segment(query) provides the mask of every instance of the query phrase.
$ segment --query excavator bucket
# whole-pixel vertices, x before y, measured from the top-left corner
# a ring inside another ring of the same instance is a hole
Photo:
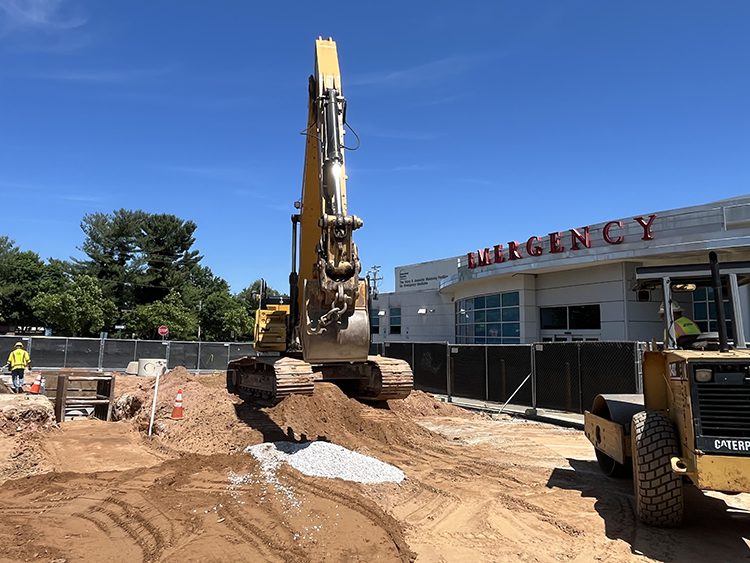
[[[319,319],[329,311],[320,306],[320,292],[317,280],[305,280],[303,301],[305,305],[300,333],[303,341],[303,357],[306,362],[314,364],[333,362],[366,362],[370,344],[369,318],[367,309],[366,284],[363,280],[359,282],[358,295],[353,314],[345,316],[327,326],[320,326]]]

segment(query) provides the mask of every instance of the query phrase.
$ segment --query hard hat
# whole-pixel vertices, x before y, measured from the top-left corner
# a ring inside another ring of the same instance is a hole
[[[671,302],[672,312],[675,313],[677,312],[682,313],[683,310],[679,303],[675,302]],[[663,315],[665,310],[664,307],[664,303],[662,302],[659,307],[658,313],[662,315]]]
[[[24,346],[22,342],[21,343],[20,341],[15,343],[14,347],[22,347]]]

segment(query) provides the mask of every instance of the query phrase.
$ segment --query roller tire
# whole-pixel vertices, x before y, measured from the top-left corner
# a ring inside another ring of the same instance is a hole
[[[636,515],[641,522],[651,526],[663,528],[681,526],[684,511],[683,486],[681,477],[673,472],[671,466],[671,457],[679,455],[678,440],[672,423],[664,414],[653,411],[642,411],[633,416],[631,430],[634,490],[635,495]]]

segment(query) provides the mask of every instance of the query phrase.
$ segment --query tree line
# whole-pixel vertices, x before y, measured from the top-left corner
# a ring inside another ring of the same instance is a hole
[[[158,325],[168,325],[171,339],[220,341],[251,339],[260,280],[255,281],[238,293],[232,294],[228,283],[200,263],[203,257],[194,247],[196,223],[170,214],[154,214],[136,210],[119,209],[111,213],[94,213],[85,215],[80,224],[85,237],[80,249],[85,255],[84,259],[42,260],[36,252],[20,249],[8,236],[0,236],[0,323],[21,332],[33,327],[44,327],[61,336],[98,336],[100,332],[138,338],[157,338]]]

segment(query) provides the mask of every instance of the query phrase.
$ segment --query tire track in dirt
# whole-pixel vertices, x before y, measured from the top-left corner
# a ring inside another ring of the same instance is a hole
[[[394,547],[402,561],[411,561],[415,555],[408,546],[403,536],[399,522],[385,512],[372,501],[363,496],[359,491],[350,492],[345,489],[336,490],[322,483],[314,483],[306,479],[300,479],[293,485],[298,490],[303,491],[310,495],[326,499],[335,503],[342,505],[359,514],[385,533]]]

